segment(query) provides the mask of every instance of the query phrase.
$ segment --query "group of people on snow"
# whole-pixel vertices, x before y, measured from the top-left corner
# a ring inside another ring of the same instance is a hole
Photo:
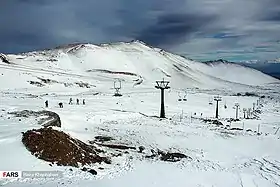
[[[45,102],[45,107],[48,108],[49,107],[49,103],[47,99]],[[71,97],[69,100],[69,105],[72,105],[73,104],[73,100]],[[61,102],[58,103],[59,107],[59,108],[63,108],[63,103]],[[76,100],[76,104],[79,105],[80,100],[77,98]],[[83,105],[85,105],[85,99],[83,99],[82,102]]]
[[[69,104],[73,104],[73,99],[71,97],[69,100]],[[76,102],[76,104],[79,105],[79,99],[77,97]],[[85,99],[83,99],[82,102],[83,105],[85,105]]]

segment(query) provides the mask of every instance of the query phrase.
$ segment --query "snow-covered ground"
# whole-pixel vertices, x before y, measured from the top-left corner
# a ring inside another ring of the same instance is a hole
[[[149,47],[140,42],[134,42],[96,46],[90,44],[61,47],[54,50],[5,56],[11,63],[0,62],[0,171],[51,171],[56,170],[63,171],[63,177],[55,179],[22,179],[0,180],[0,185],[9,187],[26,186],[96,186],[106,187],[117,186],[169,186],[222,187],[227,186],[238,187],[269,187],[280,186],[280,139],[279,124],[280,114],[279,95],[280,85],[278,80],[254,70],[233,64],[214,64],[208,65],[188,60],[182,57],[157,49]],[[166,162],[155,159],[148,159],[134,150],[113,159],[112,164],[96,164],[92,166],[98,174],[94,176],[74,168],[71,172],[68,167],[50,166],[49,163],[38,159],[27,151],[21,141],[22,136],[21,132],[41,127],[34,118],[16,118],[7,112],[26,110],[43,111],[45,99],[49,101],[49,110],[56,112],[61,117],[62,127],[57,129],[61,130],[85,142],[92,140],[98,135],[114,137],[115,142],[137,147],[144,146],[147,153],[152,149],[183,153],[192,159],[183,159],[178,162]],[[163,78],[171,81],[171,89],[165,91],[165,106],[167,119],[161,120],[152,116],[159,115],[160,103],[160,91],[154,88],[156,81]],[[215,95],[219,95],[223,98],[219,105],[219,117],[224,126],[220,127],[213,124],[205,123],[198,118],[208,119],[214,119],[215,113],[215,103],[209,106],[209,102]],[[262,111],[258,119],[243,119],[243,108],[252,108],[258,99],[263,106],[255,106]],[[122,97],[113,97],[114,92],[113,85],[115,78],[122,79]],[[85,99],[87,105],[67,105],[70,97],[74,98]],[[240,105],[239,116],[242,121],[228,122],[228,118],[235,118],[235,111],[234,106],[237,101]],[[256,96],[245,97],[241,96],[233,96],[240,92],[253,92],[259,96],[266,95],[262,100]],[[64,102],[64,108],[57,107],[59,102]],[[187,101],[178,101],[179,97],[183,99],[186,94]],[[87,84],[89,88],[81,87],[81,83]],[[231,128],[241,128],[244,130],[228,130]],[[42,79],[51,79],[46,83]],[[31,84],[27,81],[33,81],[37,84]]]

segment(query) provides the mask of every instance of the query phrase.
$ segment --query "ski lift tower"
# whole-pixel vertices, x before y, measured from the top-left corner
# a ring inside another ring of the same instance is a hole
[[[164,81],[164,79],[161,81],[156,81],[156,84],[158,84],[154,87],[161,90],[161,105],[160,114],[160,118],[165,118],[165,114],[164,101],[164,90],[166,89],[170,89],[169,85],[168,87],[169,81]]]
[[[119,97],[123,95],[120,94],[121,84],[121,80],[117,79],[119,80],[114,81],[114,89],[116,90],[114,96],[118,96]],[[117,83],[118,81],[118,85]]]
[[[222,99],[220,96],[215,96],[214,99],[216,102],[216,118],[218,118],[219,114],[218,115],[219,102],[223,100]]]

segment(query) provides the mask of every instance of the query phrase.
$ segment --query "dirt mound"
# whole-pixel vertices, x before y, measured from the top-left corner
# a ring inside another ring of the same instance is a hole
[[[96,170],[84,167],[85,168],[80,169],[83,171],[91,173],[93,175],[97,175],[97,171]]]
[[[156,151],[152,150],[151,149],[152,155],[146,156],[146,158],[153,158],[158,157],[161,161],[172,162],[177,162],[183,159],[184,158],[190,160],[192,160],[192,158],[184,154],[180,153],[176,153],[166,152],[159,150]]]
[[[97,143],[98,145],[106,147],[113,149],[122,149],[120,150],[131,149],[136,150],[136,147],[128,146],[124,145],[112,144],[107,144]]]
[[[181,153],[172,153],[166,152],[168,153],[162,152],[160,152],[160,156],[161,154],[160,158],[162,161],[175,162],[177,162],[184,158],[186,158],[190,159],[192,158]]]
[[[28,82],[32,85],[34,85],[38,87],[41,87],[46,86],[40,82],[36,81],[26,81]]]
[[[218,126],[223,126],[223,123],[218,120],[214,119],[202,119],[203,122],[211,124],[214,124]]]
[[[115,139],[109,136],[96,136],[95,139],[95,141],[104,142],[110,141]]]
[[[39,77],[36,77],[41,81],[42,85],[43,83],[46,84],[58,83],[59,82],[51,79],[47,79]]]
[[[97,154],[102,152],[95,147],[91,145],[86,144],[78,139],[75,139],[64,133],[65,132],[55,130],[49,127],[49,128],[36,129],[30,130],[24,133],[23,132],[22,142],[31,153],[38,158],[47,161],[54,163],[58,165],[78,167],[81,166],[104,162],[108,164],[112,163],[108,157],[102,157]]]
[[[61,121],[59,115],[54,112],[48,111],[38,111],[25,110],[21,111],[9,112],[8,114],[14,115],[16,117],[22,117],[26,118],[31,117],[40,117],[38,123],[43,126],[46,127],[52,126],[61,127]]]

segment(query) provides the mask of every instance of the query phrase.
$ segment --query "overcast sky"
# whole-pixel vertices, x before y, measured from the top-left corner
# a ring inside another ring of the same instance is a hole
[[[0,52],[9,53],[15,53],[55,47],[62,44],[77,42],[102,43],[122,41],[129,41],[133,39],[141,40],[151,45],[198,60],[203,60],[223,58],[229,60],[244,60],[257,59],[261,60],[279,58],[280,54],[280,0],[0,0]]]

